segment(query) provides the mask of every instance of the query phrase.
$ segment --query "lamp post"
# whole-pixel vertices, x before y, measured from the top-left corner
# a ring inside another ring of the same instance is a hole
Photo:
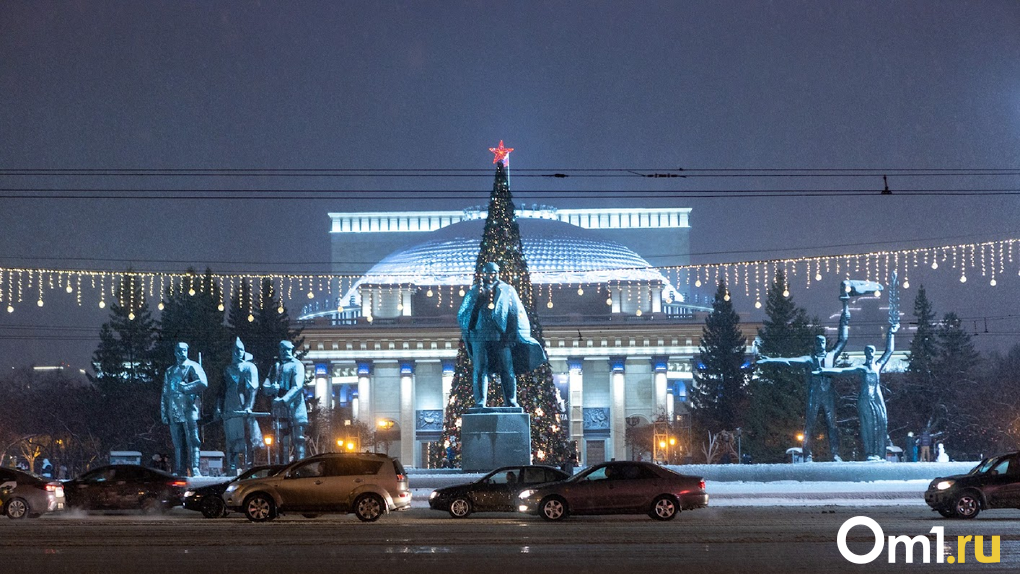
[[[265,435],[263,438],[265,443],[267,447],[267,464],[273,464],[271,454],[271,447],[273,443],[273,435]]]

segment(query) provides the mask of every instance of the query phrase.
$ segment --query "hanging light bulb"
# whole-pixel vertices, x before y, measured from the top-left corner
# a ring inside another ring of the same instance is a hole
[[[612,305],[613,303],[612,297],[610,297],[606,299],[606,304],[608,305]]]
[[[465,296],[465,289],[462,287],[461,287],[458,292],[461,297]]]
[[[426,294],[427,297],[433,297],[434,294],[430,286]]]
[[[696,287],[700,287],[702,286],[702,282],[701,282],[700,278],[696,280],[695,285]]]
[[[190,288],[188,292],[189,296],[194,296],[196,293],[197,292],[193,289],[195,288]]]
[[[903,285],[904,289],[909,288],[910,284],[908,279],[905,279]]]
[[[255,318],[254,318],[253,314],[249,314],[247,317],[248,322],[253,322]]]
[[[788,289],[784,289],[783,294],[782,294],[784,298],[788,298],[790,295],[790,293]]]
[[[15,308],[11,305],[8,305],[7,310],[8,313],[13,313],[14,309]]]
[[[311,291],[310,290],[307,294],[307,296],[309,299],[313,299],[314,297],[314,293]]]
[[[997,282],[995,278],[992,278],[990,281],[990,286],[996,286]]]
[[[285,310],[285,309],[281,304],[277,309],[278,314],[283,314]],[[338,311],[342,311],[342,304],[338,309]]]
[[[819,272],[817,272],[815,276],[815,280],[818,281],[822,280],[822,274]]]
[[[372,323],[374,320],[373,316],[370,315],[366,317],[367,322]]]
[[[42,307],[44,306],[44,301],[41,299],[40,298],[37,302],[37,306]]]
[[[495,306],[493,302],[490,302],[487,307],[487,308],[491,310],[495,308]]]
[[[724,296],[724,301],[729,302],[731,299],[730,294],[727,292]]]
[[[130,312],[128,316],[129,320],[133,321],[135,318],[135,314],[132,312]]]
[[[99,308],[105,308],[106,305],[104,300],[103,302],[102,299],[99,303]]]
[[[579,286],[577,292],[578,295],[581,296],[585,293],[584,292],[583,288]]]
[[[961,283],[966,283],[967,279],[965,275],[961,275],[960,280]]]
[[[848,284],[847,283],[844,287],[844,291],[847,293],[850,293],[852,289],[850,285]]]
[[[397,311],[403,311],[404,307],[405,306],[401,303],[398,303],[397,309],[399,310]]]
[[[341,314],[344,310],[344,308],[342,304],[339,304],[337,308],[337,312]],[[281,307],[277,310],[281,313],[283,312],[283,308]]]
[[[760,301],[756,301],[754,306],[755,306],[756,309],[760,309],[761,307],[761,303]]]
[[[636,316],[642,316],[642,311],[641,309],[637,309],[635,313]]]
[[[554,305],[552,301],[551,300],[547,302],[547,308],[553,308]]]
[[[223,303],[220,303],[217,308],[220,312],[224,311],[225,308]]]
[[[933,270],[938,269],[938,265],[937,261],[933,261],[931,267]]]
[[[163,302],[161,301],[157,306],[157,307],[160,311],[164,310],[165,306]]]
[[[72,285],[68,284],[65,289],[67,293],[72,293],[73,291]]]
[[[880,290],[876,290],[874,293],[875,297],[878,298],[881,296],[881,292]]]

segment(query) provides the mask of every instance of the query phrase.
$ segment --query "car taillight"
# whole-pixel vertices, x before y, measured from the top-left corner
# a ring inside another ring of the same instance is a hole
[[[397,474],[396,477],[399,483],[406,480],[406,476],[403,474]]]
[[[703,479],[699,481],[699,486],[701,490],[705,490],[706,489],[706,485],[705,480],[703,480]]]
[[[187,481],[181,480],[176,480],[172,482],[169,485],[173,487],[186,487],[187,485]]]
[[[56,484],[48,484],[44,487],[47,492],[51,492],[55,494],[55,496],[63,496],[63,489],[62,485]]]

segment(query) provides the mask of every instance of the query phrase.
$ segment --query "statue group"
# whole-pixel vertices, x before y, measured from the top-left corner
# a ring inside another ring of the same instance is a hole
[[[781,358],[760,357],[756,364],[778,364],[796,367],[802,370],[808,393],[802,452],[805,461],[813,460],[812,449],[814,430],[819,411],[824,415],[831,454],[836,461],[841,461],[839,435],[836,423],[836,399],[832,377],[853,376],[859,379],[857,406],[863,455],[868,460],[884,460],[888,443],[888,417],[880,382],[880,374],[893,354],[896,333],[899,329],[899,300],[897,276],[893,271],[889,287],[889,321],[886,333],[886,348],[879,359],[875,359],[876,348],[871,344],[864,348],[864,364],[852,367],[836,368],[835,362],[843,351],[848,340],[850,315],[849,302],[851,297],[882,291],[882,286],[875,282],[846,280],[841,283],[840,298],[843,307],[839,324],[837,340],[833,347],[828,348],[825,336],[816,337],[814,353],[808,356]]]
[[[222,421],[225,439],[227,473],[236,475],[239,465],[252,466],[256,451],[266,447],[258,422],[258,418],[271,418],[276,445],[274,463],[282,463],[292,459],[304,458],[308,417],[303,395],[304,365],[293,356],[294,345],[289,341],[280,341],[278,359],[269,376],[260,386],[258,369],[252,361],[253,356],[245,351],[243,342],[238,337],[234,345],[231,362],[224,370],[221,390],[216,402],[215,415]],[[163,423],[169,425],[175,453],[173,471],[183,475],[200,476],[201,441],[199,431],[199,421],[201,417],[201,396],[208,386],[208,379],[200,363],[188,359],[189,347],[187,343],[179,342],[175,350],[175,364],[165,371],[161,402],[161,416]],[[271,412],[255,412],[255,403],[260,391],[271,399]]]

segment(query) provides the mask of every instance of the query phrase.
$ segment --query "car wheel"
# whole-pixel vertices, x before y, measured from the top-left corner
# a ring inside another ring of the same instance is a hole
[[[4,514],[11,519],[24,519],[29,513],[29,507],[27,501],[21,498],[17,497],[10,499],[4,507]]]
[[[664,495],[660,495],[653,503],[652,509],[649,514],[651,518],[664,521],[670,520],[676,517],[680,512],[680,508],[675,499],[670,496]]]
[[[955,517],[955,513],[951,510],[945,509],[939,508],[941,509],[936,509],[939,514],[945,518],[953,518]]]
[[[226,512],[225,504],[221,498],[213,496],[209,496],[202,501],[201,512],[204,517],[210,519],[225,516]]]
[[[570,514],[566,502],[560,497],[552,496],[542,500],[539,505],[539,514],[545,519],[551,521],[557,521],[565,519]]]
[[[450,515],[454,518],[464,518],[470,515],[473,509],[470,500],[465,497],[457,497],[450,503],[449,510]]]
[[[354,503],[354,513],[358,519],[364,522],[372,522],[378,520],[380,516],[384,513],[384,502],[378,495],[370,494],[366,494],[357,498]]]
[[[255,493],[247,497],[243,505],[246,517],[253,522],[263,522],[273,520],[276,516],[276,512],[275,503],[271,497],[262,493]]]
[[[154,498],[147,498],[142,501],[141,508],[144,514],[151,515],[163,514],[166,510],[166,507],[158,500]]]
[[[977,516],[980,511],[980,501],[976,495],[972,492],[965,492],[958,496],[954,503],[953,509],[956,517],[964,519],[971,519]]]

